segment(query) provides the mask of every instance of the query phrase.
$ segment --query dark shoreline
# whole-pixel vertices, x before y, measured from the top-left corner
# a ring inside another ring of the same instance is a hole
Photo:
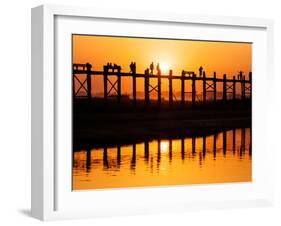
[[[172,108],[166,105],[160,109],[155,105],[150,105],[149,108],[139,105],[139,107],[134,107],[128,103],[118,104],[114,102],[105,106],[100,102],[88,103],[83,100],[74,103],[73,110],[73,145],[74,151],[78,149],[108,146],[123,145],[148,141],[155,139],[172,139],[203,136],[215,134],[225,130],[229,130],[237,128],[244,128],[251,127],[251,103],[249,99],[243,100],[212,103],[190,107],[182,109],[179,105],[174,104]]]

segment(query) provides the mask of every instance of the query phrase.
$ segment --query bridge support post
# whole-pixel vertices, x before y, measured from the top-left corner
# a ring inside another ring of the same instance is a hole
[[[233,76],[233,100],[237,99],[236,98],[236,78],[237,77]]]
[[[172,70],[169,70],[169,78],[168,76],[169,84],[169,105],[172,106],[173,100],[173,94],[172,79]]]
[[[121,101],[121,73],[120,75],[121,71],[120,65],[118,69],[117,80],[117,100],[119,104]]]
[[[223,132],[223,154],[226,155],[226,151],[227,143],[226,144],[227,140],[227,134],[225,130]]]
[[[217,137],[216,133],[213,137],[213,158],[216,159],[216,152],[217,146],[216,148],[217,140],[216,142]]]
[[[91,91],[92,87],[91,82],[91,71],[92,65],[88,63],[86,63],[86,71],[87,87],[87,96],[89,103],[91,100]]]
[[[185,158],[185,142],[184,138],[181,138],[181,157],[183,161]]]
[[[246,96],[245,93],[245,76],[242,76],[241,85],[241,89],[242,95],[241,96],[243,100],[244,100]]]
[[[203,138],[202,151],[203,149],[203,157],[205,157],[206,153],[206,135],[204,135]]]
[[[146,161],[148,162],[149,158],[149,143],[150,142],[146,141],[144,143],[144,148],[145,156],[144,156]]]
[[[185,98],[185,74],[183,70],[181,80],[181,104],[182,108],[184,108]]]
[[[72,77],[72,89],[73,95],[72,93],[73,97],[73,100],[75,100],[75,92],[76,94],[75,89],[75,77],[74,70],[73,68]]]
[[[206,75],[204,70],[203,75],[203,102],[205,105],[206,101]]]
[[[192,75],[192,105],[194,106],[195,105],[196,97],[196,86],[195,81],[196,75],[194,72]]]
[[[149,69],[146,69],[145,71],[144,84],[145,88],[144,86],[145,96],[145,104],[146,106],[149,105]]]
[[[252,96],[252,72],[249,72],[249,86],[250,86],[249,90],[250,100]]]
[[[235,127],[232,131],[233,138],[232,136],[233,140],[232,138],[232,144],[233,154],[235,154],[236,150],[236,131]]]
[[[133,151],[132,149],[132,158],[131,162],[132,168],[135,168],[136,162],[136,143],[134,143],[132,147]]]
[[[160,108],[161,104],[161,72],[162,71],[158,70],[158,94],[157,92],[158,96],[158,105]]]
[[[216,93],[217,89],[216,88],[216,72],[214,72],[213,85],[213,98],[215,103],[217,98]]]
[[[194,137],[192,137],[192,154],[194,155],[196,152],[196,138]]]
[[[107,87],[108,73],[108,67],[106,66],[104,66],[104,72],[103,76],[104,84],[104,102],[107,103],[108,92]]]
[[[87,172],[90,170],[91,166],[91,149],[87,149],[86,152],[86,166]]]
[[[226,79],[226,74],[224,74],[223,77],[223,101],[226,102],[227,98],[227,94]]]
[[[103,155],[103,166],[104,168],[108,168],[109,166],[108,161],[107,148],[108,147],[104,146]]]
[[[121,162],[121,146],[119,143],[117,146],[117,162],[118,168],[120,166]]]
[[[133,104],[136,105],[136,72],[134,69],[132,72],[133,87]]]

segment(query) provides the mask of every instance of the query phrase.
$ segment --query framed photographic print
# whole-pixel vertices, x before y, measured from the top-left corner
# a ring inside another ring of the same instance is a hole
[[[272,180],[269,176],[272,170],[272,151],[266,146],[266,120],[270,107],[268,99],[272,76],[272,21],[260,19],[173,14],[169,13],[155,14],[144,12],[123,12],[112,9],[105,10],[45,5],[32,9],[32,216],[44,220],[121,215],[201,209],[268,205],[272,203]]]

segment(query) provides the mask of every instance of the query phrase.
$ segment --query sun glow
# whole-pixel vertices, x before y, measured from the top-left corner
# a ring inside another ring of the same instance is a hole
[[[161,141],[160,146],[161,153],[162,152],[167,152],[169,147],[169,143],[165,141]]]
[[[169,66],[166,62],[162,62],[161,64],[160,62],[160,68],[162,72],[168,72],[169,68]]]

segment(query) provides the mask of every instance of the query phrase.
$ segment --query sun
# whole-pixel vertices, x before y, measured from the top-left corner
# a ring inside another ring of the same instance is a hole
[[[165,141],[161,141],[160,146],[161,153],[162,152],[167,152],[169,147],[169,143]]]
[[[169,68],[169,66],[166,62],[162,62],[161,64],[160,62],[160,68],[162,72],[168,72]]]

